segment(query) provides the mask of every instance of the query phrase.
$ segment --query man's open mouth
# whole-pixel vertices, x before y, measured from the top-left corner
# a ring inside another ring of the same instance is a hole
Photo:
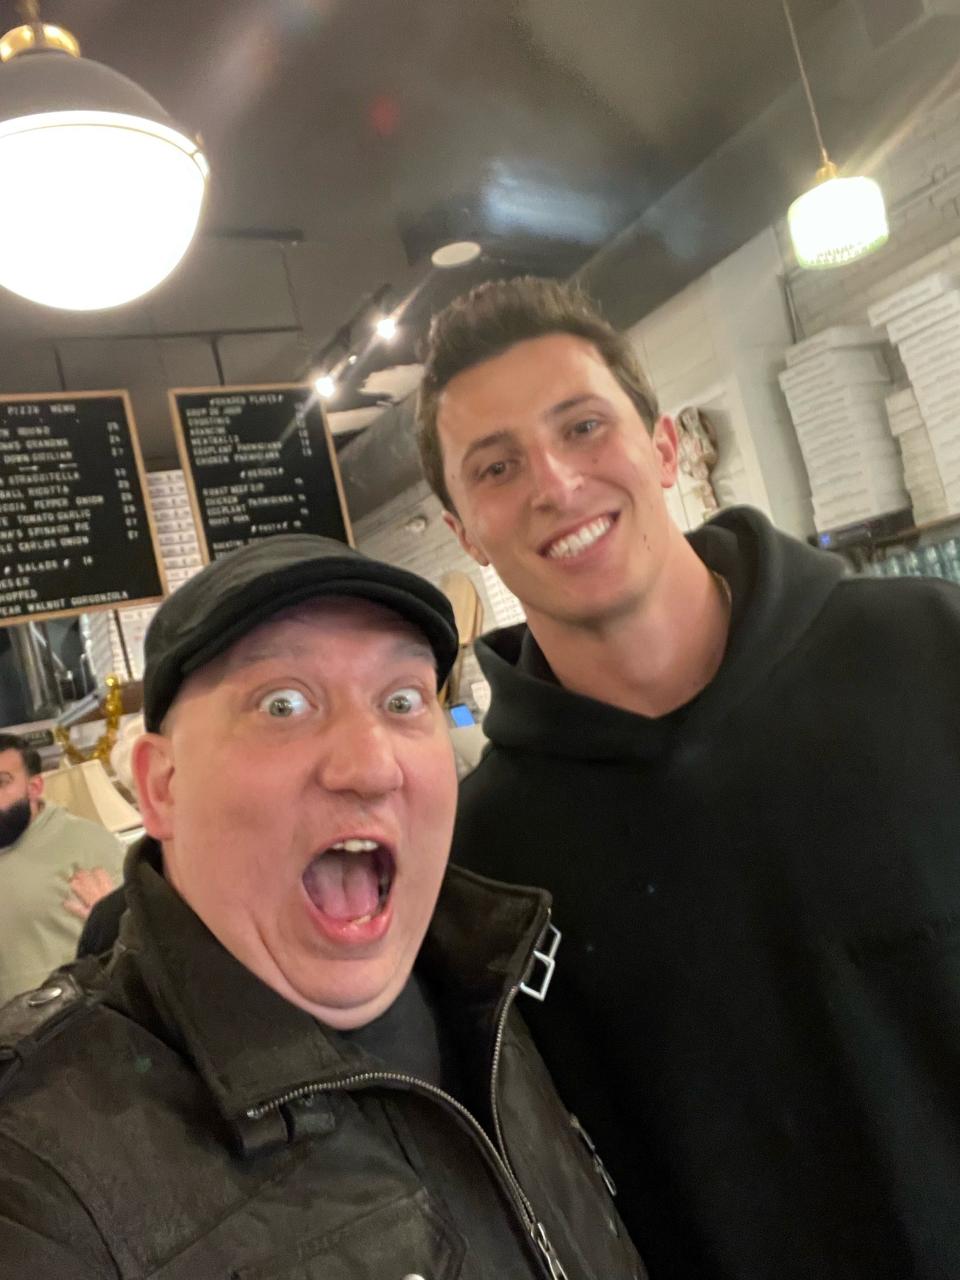
[[[391,849],[371,838],[351,837],[334,843],[313,858],[302,877],[305,890],[313,905],[328,918],[343,924],[364,924],[383,912],[389,899],[395,872],[395,862]]]

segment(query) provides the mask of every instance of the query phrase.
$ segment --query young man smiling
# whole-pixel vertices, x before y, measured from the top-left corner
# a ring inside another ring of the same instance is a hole
[[[550,1001],[530,1022],[559,1087],[591,1132],[620,1188],[619,1206],[656,1280],[940,1280],[960,1274],[960,1110],[955,1085],[960,1062],[960,732],[960,590],[944,582],[845,578],[841,562],[780,534],[756,511],[734,508],[685,538],[669,519],[663,493],[677,477],[677,433],[640,375],[628,345],[576,291],[547,281],[519,280],[482,285],[433,320],[419,402],[420,442],[425,471],[463,548],[481,564],[491,564],[524,605],[528,622],[481,639],[477,652],[494,694],[484,726],[493,746],[463,785],[454,842],[455,860],[491,875],[550,888],[565,940]]]
[[[580,1128],[558,1101],[514,1006],[521,987],[542,990],[551,931],[547,894],[501,886],[446,867],[456,794],[456,770],[437,691],[456,657],[458,641],[450,605],[429,583],[324,538],[293,535],[255,543],[209,566],[160,606],[147,635],[144,693],[147,732],[134,747],[134,770],[147,836],[126,864],[126,914],[111,962],[84,961],[0,1011],[0,1273],[54,1280],[197,1280],[208,1277],[370,1280],[456,1277],[460,1280],[639,1280],[644,1274]]]

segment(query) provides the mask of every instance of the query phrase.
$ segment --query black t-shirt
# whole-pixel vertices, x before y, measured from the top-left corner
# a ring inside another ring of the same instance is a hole
[[[415,969],[409,980],[393,1004],[374,1021],[360,1028],[338,1033],[343,1039],[359,1045],[392,1073],[411,1076],[457,1095],[459,1077],[453,1052],[442,1036],[437,1011],[425,980]]]

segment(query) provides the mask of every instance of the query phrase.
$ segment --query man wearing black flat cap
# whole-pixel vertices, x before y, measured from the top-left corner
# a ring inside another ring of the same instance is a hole
[[[146,733],[134,747],[133,765],[147,836],[128,856],[121,937],[106,964],[88,957],[0,1011],[0,1273],[63,1280],[126,1278],[270,1280],[489,1280],[505,1276],[608,1280],[643,1276],[587,1137],[560,1104],[515,1008],[519,992],[544,996],[557,942],[545,893],[500,885],[446,866],[456,794],[453,758],[437,693],[456,655],[457,635],[447,600],[427,582],[325,538],[298,536],[264,540],[210,565],[163,604],[148,631],[144,688]]]

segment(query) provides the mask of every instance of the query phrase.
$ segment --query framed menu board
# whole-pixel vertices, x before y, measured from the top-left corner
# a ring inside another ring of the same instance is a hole
[[[216,559],[249,542],[276,534],[302,532],[324,535],[352,543],[353,539],[331,436],[315,389],[308,384],[173,389],[170,393],[171,412],[184,474],[189,488],[206,560]]]
[[[158,559],[153,517],[144,496],[144,471],[129,397],[122,391],[0,396],[0,626],[160,601],[166,589]]]

